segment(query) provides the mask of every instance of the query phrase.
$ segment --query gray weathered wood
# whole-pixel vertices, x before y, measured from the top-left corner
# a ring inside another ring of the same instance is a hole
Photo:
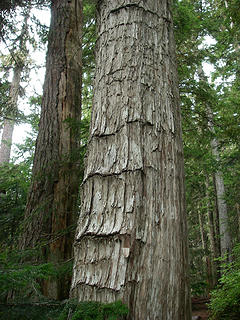
[[[130,319],[141,320],[167,319],[185,320],[191,319],[188,282],[187,232],[184,202],[183,164],[178,87],[176,67],[175,50],[169,1],[104,0],[99,2],[98,21],[98,36],[96,54],[96,76],[89,144],[82,193],[82,206],[76,234],[75,255],[71,295],[79,300],[93,300],[107,302],[122,299],[130,307]]]

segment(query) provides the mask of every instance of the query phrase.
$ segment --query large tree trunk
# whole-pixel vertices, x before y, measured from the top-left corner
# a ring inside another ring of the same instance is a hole
[[[103,0],[99,2],[98,15],[98,37],[96,53],[96,73],[94,99],[87,159],[82,192],[82,206],[77,229],[75,247],[75,259],[71,292],[71,296],[80,300],[93,300],[109,302],[121,299],[130,307],[130,319],[141,320],[153,319],[179,320],[190,319],[190,310],[188,280],[188,265],[187,232],[185,212],[183,158],[181,135],[179,101],[175,51],[169,1]]]
[[[72,257],[73,223],[73,218],[76,208],[79,181],[78,168],[78,128],[81,115],[81,42],[82,8],[81,0],[56,0],[52,2],[50,30],[45,80],[41,115],[33,168],[33,179],[28,198],[25,215],[25,231],[22,239],[21,248],[35,247],[43,243],[47,244],[44,248],[44,260],[56,263],[62,263]],[[43,286],[43,293],[50,298],[62,299],[68,297],[69,287],[69,279],[61,279],[57,281],[46,281]]]
[[[6,118],[4,121],[3,125],[3,129],[0,148],[0,164],[5,163],[9,163],[10,159],[12,143],[13,132],[15,123],[14,119]],[[17,105],[20,87],[21,75],[23,69],[23,65],[17,66],[19,65],[16,65],[13,72],[13,78],[11,83],[9,99],[9,103],[11,104],[10,108],[11,108],[13,115],[18,110]]]

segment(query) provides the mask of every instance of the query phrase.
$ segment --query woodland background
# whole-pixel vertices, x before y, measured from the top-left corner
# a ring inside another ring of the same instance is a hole
[[[211,297],[210,307],[212,319],[239,319],[240,313],[240,163],[240,146],[239,142],[240,128],[240,4],[238,0],[210,0],[206,1],[182,0],[173,0],[173,15],[178,64],[178,69],[181,103],[186,183],[186,194],[190,255],[190,276],[192,296]],[[15,126],[21,123],[28,123],[32,127],[23,144],[16,145],[14,156],[1,162],[0,174],[0,318],[7,319],[5,312],[11,315],[10,319],[65,319],[70,310],[75,310],[76,302],[66,300],[64,304],[44,298],[39,290],[39,279],[59,277],[71,275],[72,259],[62,265],[46,263],[27,263],[28,257],[34,255],[36,250],[20,252],[17,250],[31,178],[35,141],[37,136],[41,102],[41,94],[28,94],[27,87],[31,84],[30,70],[41,68],[32,58],[32,53],[37,50],[45,50],[48,38],[48,27],[42,24],[33,12],[32,7],[42,10],[48,8],[49,4],[45,1],[33,1],[30,6],[24,1],[20,1],[15,8],[3,2],[0,6],[0,34],[1,40],[0,65],[0,118],[1,132],[9,122]],[[86,149],[91,111],[92,91],[92,83],[94,75],[95,15],[94,1],[84,0],[83,48],[82,107],[79,136],[81,143],[79,154],[80,185],[84,168],[84,156]],[[107,306],[88,304],[82,306],[85,313],[111,309],[110,314],[118,316],[126,312],[123,305]],[[17,69],[19,81],[14,104],[11,96],[13,77]],[[24,293],[9,302],[9,293],[19,289]],[[206,62],[215,68],[209,77],[204,74]],[[224,235],[221,229],[221,210],[225,210]],[[20,105],[27,102],[30,113],[26,114],[21,110]],[[33,290],[38,298],[33,301],[28,297]],[[76,220],[71,228],[75,231]]]

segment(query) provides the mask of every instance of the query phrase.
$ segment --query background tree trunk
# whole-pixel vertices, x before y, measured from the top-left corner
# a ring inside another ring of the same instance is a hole
[[[228,216],[226,200],[224,199],[225,193],[225,189],[222,172],[219,170],[217,170],[214,175],[215,175],[215,180],[214,178],[215,185],[217,205],[219,219],[220,245],[221,255],[223,258],[226,253],[229,259],[232,248],[231,237],[228,220]],[[213,138],[211,142],[212,153],[214,156],[217,162],[221,161],[220,160],[218,148],[218,142],[216,138]],[[210,131],[214,133],[214,127],[212,122],[213,120],[212,112],[210,108],[208,108],[209,126]]]
[[[33,167],[33,179],[28,198],[25,215],[25,231],[20,245],[23,249],[45,244],[43,252],[44,260],[55,263],[60,263],[70,259],[72,255],[73,225],[77,202],[79,181],[78,168],[78,156],[79,122],[81,118],[81,54],[82,4],[81,0],[57,0],[52,2],[48,52],[47,56],[46,73],[43,96],[42,109]],[[44,294],[50,298],[61,299],[68,297],[70,278],[53,281],[45,281],[43,287]]]
[[[199,224],[201,237],[202,247],[204,253],[203,258],[203,260],[205,268],[207,284],[207,293],[209,293],[210,288],[213,288],[212,283],[212,268],[211,261],[209,256],[208,247],[208,238],[204,228],[205,224],[205,216],[201,213],[199,209],[198,210]]]
[[[227,204],[224,198],[225,194],[225,189],[222,171],[220,170],[218,168],[214,174],[214,179],[216,194],[217,205],[219,220],[220,242],[220,248],[222,258],[226,253],[230,257],[232,246],[228,220]],[[208,105],[206,105],[206,112],[208,119],[208,127],[210,132],[215,135],[215,131],[213,120],[213,113],[211,107]],[[211,149],[212,153],[215,158],[216,162],[219,163],[220,159],[218,147],[219,144],[216,135],[211,141]],[[198,73],[201,81],[207,82],[202,66],[201,66]]]
[[[169,5],[169,1],[133,1],[103,0],[99,3],[98,22],[98,37],[96,53],[96,70],[95,89],[88,152],[82,194],[82,207],[76,235],[75,256],[71,295],[79,300],[93,300],[109,302],[121,299],[130,307],[130,319],[174,319],[179,320],[190,319],[191,315],[189,302],[187,232],[184,202],[183,154],[182,149],[178,87],[172,22]]]
[[[10,161],[12,142],[13,133],[15,121],[9,118],[4,120],[3,126],[3,130],[1,139],[0,152],[0,164],[4,163],[5,162],[9,163]],[[11,109],[13,112],[18,110],[17,104],[19,93],[21,77],[21,74],[23,69],[23,65],[21,66],[15,66],[13,73],[13,78],[11,83],[9,101],[11,105]]]
[[[26,45],[27,43],[29,33],[28,32],[28,21],[30,13],[31,7],[29,5],[24,13],[24,19],[21,31],[19,43],[19,50],[16,52],[10,51],[11,56],[14,61],[13,76],[10,88],[9,98],[10,108],[11,112],[10,113],[9,118],[5,118],[3,125],[3,130],[1,139],[0,152],[0,164],[5,162],[9,163],[10,159],[12,143],[13,134],[15,122],[15,118],[18,110],[18,104],[17,106],[19,96],[21,79],[21,76],[25,66],[28,54],[28,50]]]
[[[206,182],[206,186],[207,210],[208,227],[208,231],[210,246],[211,261],[212,277],[211,289],[213,289],[217,283],[218,277],[218,263],[215,259],[219,258],[220,253],[218,249],[218,239],[216,239],[216,234],[214,226],[215,218],[214,220],[213,209],[211,208],[210,201],[210,197],[208,189],[209,187],[209,179],[207,178]]]
[[[240,243],[240,206],[237,202],[236,207],[237,217],[238,231],[238,240]]]

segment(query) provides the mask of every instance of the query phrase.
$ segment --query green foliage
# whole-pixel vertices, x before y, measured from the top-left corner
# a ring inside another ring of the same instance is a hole
[[[0,305],[0,319],[23,320],[92,320],[124,320],[128,313],[128,308],[120,301],[112,303],[106,304],[95,302],[83,302],[79,303],[74,300],[69,300],[62,303],[58,303],[53,301],[49,301],[41,302],[12,304]]]
[[[57,320],[65,320],[69,319],[69,315],[71,315],[71,320],[118,320],[123,319],[128,315],[128,310],[126,306],[120,301],[115,302],[113,303],[105,304],[97,302],[82,302],[78,303],[71,300],[66,305],[63,311]]]
[[[49,27],[41,23],[39,19],[34,15],[31,16],[31,20],[34,24],[35,28],[35,31],[34,28],[31,28],[31,32],[36,32],[36,34],[39,38],[40,41],[37,42],[37,44],[40,48],[43,47],[44,49],[44,45],[47,44],[48,40],[48,37]]]
[[[14,251],[10,252],[5,250],[0,253],[0,286],[1,290],[0,294],[0,298],[3,302],[4,299],[10,291],[14,291],[15,295],[15,300],[19,299],[23,301],[29,298],[34,291],[34,296],[41,296],[40,292],[40,288],[39,281],[45,279],[46,279],[55,274],[55,267],[51,264],[42,264],[22,263],[22,259],[27,259],[27,256],[32,258],[38,253],[34,250],[21,252]]]
[[[15,157],[13,163],[0,165],[0,213],[1,211],[0,220],[0,244],[11,244],[12,246],[17,238],[17,232],[24,213],[28,190],[31,178],[31,169],[33,158],[34,146],[38,128],[39,114],[37,107],[35,106],[34,110],[28,117],[28,123],[32,125],[32,129],[31,133],[25,140],[23,144],[18,144],[15,153]],[[32,105],[34,100],[35,105],[37,98],[32,98]]]
[[[184,41],[189,41],[189,37],[196,35],[196,33],[203,32],[204,30],[202,27],[202,15],[199,11],[195,6],[194,2],[188,0],[185,0],[181,1],[174,1],[173,6],[173,13],[174,25],[176,41],[180,44]]]
[[[83,50],[82,55],[83,74],[82,79],[82,112],[84,117],[90,118],[92,103],[93,82],[95,67],[95,58],[94,53],[96,38],[96,28],[95,11],[96,9],[94,1],[95,0],[91,1],[87,0],[83,2],[83,13],[84,21],[83,26],[82,49]]]
[[[30,168],[28,163],[23,162],[18,164],[5,164],[0,166],[0,213],[1,211],[0,219],[0,247],[13,246],[17,238],[20,222],[22,221],[24,212],[28,189],[30,182]]]
[[[28,303],[14,304],[10,304],[0,305],[0,319],[3,320],[7,320],[5,319],[12,320],[57,320],[59,314],[63,308],[63,306],[55,302],[41,302],[39,303]]]
[[[227,264],[223,260],[221,264],[223,271],[222,275],[219,281],[219,285],[216,290],[212,291],[211,296],[210,308],[212,312],[211,317],[212,320],[236,320],[240,319],[240,244],[235,246],[233,252],[234,262]]]
[[[199,281],[192,281],[190,285],[191,287],[191,295],[194,296],[205,296],[206,293],[207,283],[206,281],[199,279]],[[195,274],[191,276],[191,279],[193,279],[195,275]],[[199,273],[199,269],[198,272],[202,279],[202,275]]]

